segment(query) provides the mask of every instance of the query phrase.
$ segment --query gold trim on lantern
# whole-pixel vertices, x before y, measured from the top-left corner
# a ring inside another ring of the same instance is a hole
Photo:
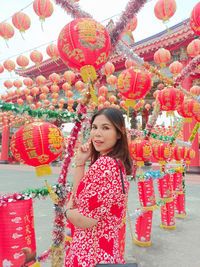
[[[176,214],[175,212],[175,217],[180,218],[184,218],[186,215],[186,213],[182,214]]]
[[[36,173],[38,177],[49,175],[53,174],[52,173],[52,171],[49,164],[44,164],[46,165],[42,165],[35,167]]]
[[[140,207],[141,209],[148,210],[154,210],[158,208],[158,207],[157,203],[156,205],[148,207]]]
[[[83,80],[83,82],[95,81],[97,78],[97,76],[95,68],[91,65],[86,65],[80,68],[80,70],[81,76]]]
[[[172,230],[176,229],[176,225],[170,226],[162,225],[161,223],[160,227],[164,229]]]
[[[183,191],[173,191],[173,193],[181,195],[183,194]]]
[[[168,203],[173,201],[173,197],[169,198],[159,198],[160,201],[161,199],[164,203]]]
[[[134,109],[135,105],[135,100],[131,99],[126,99],[125,102],[125,106],[128,107],[133,107]]]
[[[134,236],[133,240],[136,244],[140,246],[147,247],[151,245],[151,241],[147,242],[138,241]]]

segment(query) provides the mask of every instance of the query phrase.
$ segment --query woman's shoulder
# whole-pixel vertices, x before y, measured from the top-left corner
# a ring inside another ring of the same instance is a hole
[[[117,165],[117,163],[115,159],[109,156],[101,156],[96,160],[95,164],[96,164],[101,167],[103,165],[109,166],[108,167]]]

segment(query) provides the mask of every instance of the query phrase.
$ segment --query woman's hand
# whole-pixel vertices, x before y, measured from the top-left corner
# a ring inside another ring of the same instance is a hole
[[[90,140],[86,143],[81,145],[78,149],[76,157],[76,164],[80,165],[81,164],[85,164],[88,159],[89,159],[91,152],[91,142]]]

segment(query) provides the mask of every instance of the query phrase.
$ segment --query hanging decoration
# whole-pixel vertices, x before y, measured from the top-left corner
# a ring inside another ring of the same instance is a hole
[[[32,62],[34,62],[37,67],[39,66],[43,59],[43,57],[42,53],[39,53],[41,52],[34,50],[36,51],[32,51],[30,54],[30,58]]]
[[[11,24],[5,22],[1,22],[0,25],[0,36],[3,37],[6,42],[7,48],[8,46],[8,45],[7,41],[14,36],[14,30],[12,26],[13,25],[9,25]]]
[[[187,54],[191,57],[195,57],[199,55],[200,53],[200,41],[199,39],[195,39],[191,41],[187,47]]]
[[[199,16],[200,12],[200,2],[198,2],[194,7],[191,13],[190,20],[190,26],[194,33],[195,33],[200,36],[200,20]]]
[[[33,8],[36,14],[38,15],[41,22],[41,26],[43,31],[43,23],[45,20],[45,18],[47,18],[51,16],[53,12],[54,8],[53,10],[53,4],[48,0],[34,0],[33,4]]]
[[[167,160],[169,160],[169,157],[170,159],[172,153],[170,145],[166,144],[162,143],[164,144],[154,144],[152,147],[152,154],[154,158],[158,160],[159,164],[164,165],[165,165]]]
[[[13,136],[11,142],[11,151],[14,157],[21,163],[33,166],[36,168],[36,172],[38,176],[42,176],[52,174],[49,163],[57,158],[62,152],[64,145],[64,138],[62,134],[58,128],[54,125],[46,122],[35,122],[30,124],[27,124],[19,129]]]
[[[170,61],[171,59],[171,55],[170,51],[164,48],[161,48],[157,50],[154,54],[154,59],[155,63],[160,65],[162,69],[163,68],[166,67],[166,63]]]
[[[4,72],[4,68],[0,63],[0,73],[3,73]]]
[[[51,44],[47,46],[46,51],[46,52],[50,58],[52,58],[55,63],[57,64],[57,60],[59,59],[59,54],[58,50],[57,45],[53,44]]]
[[[12,88],[13,87],[13,83],[9,80],[5,80],[7,81],[4,81],[4,86],[8,89]]]
[[[23,33],[28,29],[29,29],[31,24],[31,20],[30,20],[29,16],[22,12],[19,12],[15,13],[12,17],[12,22],[15,27],[16,28],[18,29],[23,39],[24,39],[23,35],[21,34]]]
[[[33,85],[33,80],[30,78],[26,78],[23,80],[23,84],[28,88],[32,87]]]
[[[170,72],[176,76],[183,70],[183,64],[177,61],[172,62],[169,66],[169,68]]]
[[[24,69],[28,66],[29,62],[29,59],[25,56],[18,56],[16,60],[17,64],[21,67],[22,67],[23,70],[26,70]]]
[[[129,147],[130,153],[132,158],[137,161],[137,165],[140,166],[144,166],[144,161],[147,161],[150,157],[152,153],[152,148],[150,142],[146,140],[140,139],[135,139],[135,140],[130,142]]]
[[[14,61],[10,60],[6,60],[6,62],[5,60],[3,64],[5,69],[10,72],[14,70],[15,69],[15,65]]]

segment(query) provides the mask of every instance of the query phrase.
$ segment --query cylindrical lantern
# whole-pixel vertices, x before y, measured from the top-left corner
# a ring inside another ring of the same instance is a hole
[[[152,153],[152,148],[150,142],[146,140],[139,139],[135,139],[135,140],[130,142],[129,147],[130,153],[132,158],[137,161],[137,165],[142,166],[144,166],[144,161],[147,161],[150,157]]]
[[[55,125],[45,122],[33,122],[35,123],[28,124],[20,128],[13,136],[11,142],[11,151],[13,155],[16,159],[22,163],[30,165],[36,167],[36,172],[38,176],[48,175],[52,173],[50,168],[49,163],[56,159],[62,152],[64,145],[64,138],[61,132]]]
[[[184,218],[186,216],[185,207],[185,194],[175,194],[174,197],[175,213],[175,217]]]
[[[159,194],[161,199],[170,199],[171,201],[173,200],[172,196],[173,198],[172,191],[172,183],[171,178],[169,174],[165,174],[164,177],[160,178],[157,179]]]
[[[152,177],[147,181],[138,181],[138,190],[140,205],[142,207],[148,207],[146,208],[151,209],[155,208],[156,204],[155,198],[155,194],[154,190],[153,181]]]
[[[172,202],[166,202],[164,206],[161,206],[161,223],[160,227],[164,229],[176,229],[175,220],[174,204],[174,200],[170,201]]]

